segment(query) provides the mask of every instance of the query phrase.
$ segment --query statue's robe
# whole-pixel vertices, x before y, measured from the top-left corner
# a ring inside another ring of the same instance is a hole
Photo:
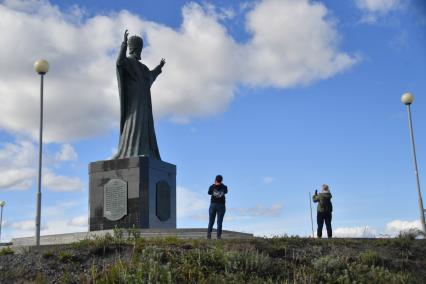
[[[139,156],[146,156],[161,160],[156,138],[154,126],[151,97],[150,89],[157,76],[161,73],[161,65],[157,66],[155,69],[151,70],[134,57],[126,57],[127,44],[123,42],[117,61],[117,74],[120,103],[120,140],[117,154],[113,157],[116,159]]]

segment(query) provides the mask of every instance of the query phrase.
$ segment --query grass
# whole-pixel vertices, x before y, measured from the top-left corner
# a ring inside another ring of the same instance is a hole
[[[75,257],[70,252],[66,251],[60,251],[58,257],[60,261],[65,263],[74,261],[75,259]]]
[[[360,253],[359,258],[359,262],[362,264],[369,266],[376,266],[383,265],[383,261],[382,259],[377,252],[369,250]]]
[[[237,243],[230,241],[219,241],[183,240],[172,237],[147,240],[142,238],[135,238],[126,244],[132,247],[132,257],[130,262],[120,259],[101,272],[98,268],[92,267],[91,281],[98,283],[287,283],[291,282],[302,283],[417,283],[416,278],[407,270],[388,266],[385,260],[377,251],[366,250],[355,256],[335,255],[323,255],[322,252],[332,249],[337,246],[355,246],[358,242],[351,240],[335,240],[325,242],[294,237],[278,237],[270,239],[242,240]],[[122,238],[107,238],[111,245],[115,245],[114,240],[122,243]],[[310,252],[304,252],[301,248],[309,244],[314,249]],[[396,245],[399,250],[398,240],[387,245]]]
[[[11,248],[7,247],[0,249],[0,256],[4,255],[13,254],[14,254],[14,252]]]
[[[426,276],[423,268],[426,261],[426,240],[416,240],[410,237],[381,240],[364,240],[342,239],[323,240],[300,238],[296,236],[288,237],[263,238],[232,240],[184,240],[172,237],[145,239],[133,231],[114,230],[113,234],[86,240],[67,246],[62,246],[58,252],[47,251],[41,254],[49,268],[58,266],[59,275],[54,276],[62,283],[426,283]],[[38,279],[43,278],[47,282],[52,281],[48,274],[37,274]],[[32,278],[25,280],[38,281]]]

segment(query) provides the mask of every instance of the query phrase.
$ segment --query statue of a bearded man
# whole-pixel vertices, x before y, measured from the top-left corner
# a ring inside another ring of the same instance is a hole
[[[143,41],[141,37],[132,35],[129,39],[127,29],[124,34],[124,40],[121,47],[116,66],[120,103],[120,137],[118,151],[114,159],[139,156],[145,156],[161,160],[156,138],[154,126],[150,88],[157,77],[162,71],[165,61],[163,58],[159,65],[152,70],[140,62],[143,45]],[[127,46],[129,49],[129,56],[126,57]]]

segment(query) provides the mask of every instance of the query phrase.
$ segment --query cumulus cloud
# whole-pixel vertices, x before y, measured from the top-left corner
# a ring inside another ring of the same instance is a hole
[[[2,174],[0,176],[0,189],[19,190],[26,190],[32,185],[32,181],[36,174],[35,167],[34,169],[36,153],[33,143],[25,141],[18,141],[16,144],[10,143],[3,144],[0,150],[0,170]]]
[[[32,185],[37,173],[36,169],[37,165],[36,160],[38,156],[34,143],[27,141],[18,141],[14,143],[4,143],[0,149],[0,170],[2,173],[0,176],[0,189],[11,190],[28,190]],[[83,187],[82,181],[77,177],[73,177],[58,175],[48,168],[43,168],[43,175],[42,179],[43,185],[52,191],[81,191]],[[62,153],[62,158],[73,158],[72,148],[70,145],[62,148],[62,150],[58,153]]]
[[[262,86],[287,87],[310,83],[315,80],[327,78],[346,69],[355,63],[356,59],[338,50],[338,43],[339,37],[335,28],[335,21],[328,19],[329,15],[327,9],[323,4],[306,0],[265,0],[258,3],[247,15],[247,29],[252,35],[251,41],[244,47],[246,63],[240,72],[244,72],[243,81],[247,84],[255,86]]]
[[[377,233],[378,233],[377,230],[368,226],[364,226],[366,227],[341,227],[334,230],[334,235],[337,237],[342,237],[361,238],[372,238],[376,237]]]
[[[421,225],[419,220],[411,221],[397,220],[393,220],[386,225],[386,231],[390,234],[395,235],[400,233],[401,232],[408,231],[411,229],[417,229],[422,230]]]
[[[20,221],[16,222],[6,223],[6,227],[14,230],[25,231],[34,231],[35,229],[35,220],[23,220],[25,221]],[[45,229],[47,228],[45,225],[41,224],[41,229]]]
[[[77,217],[70,220],[64,219],[60,219],[50,220],[46,222],[42,222],[41,227],[41,235],[51,235],[68,233],[81,232],[87,231],[87,217],[86,220],[86,225]],[[5,234],[4,238],[8,240],[14,238],[23,237],[34,236],[35,226],[35,220],[25,220],[23,221],[14,222],[10,223],[6,223],[5,230]]]
[[[198,192],[192,191],[184,187],[178,186],[177,189],[177,217],[179,218],[192,217],[198,214],[202,211],[206,212],[209,205],[209,200]]]
[[[405,232],[410,230],[415,229],[421,230],[421,226],[420,221],[393,220],[387,223],[384,228],[376,228],[368,226],[348,227],[341,227],[334,230],[334,235],[338,237],[346,237],[363,238],[386,237],[393,237],[397,236],[401,232]]]
[[[381,16],[383,16],[390,12],[390,11],[395,10],[401,5],[401,0],[355,0],[357,7],[362,10],[364,14],[360,22],[372,23],[376,21]]]
[[[83,204],[87,204],[87,202],[75,201],[68,201],[64,202],[59,202],[52,205],[42,207],[41,235],[47,235],[67,233],[76,232],[87,231],[87,223],[88,219],[87,216],[82,209]],[[12,238],[30,236],[34,236],[35,224],[35,218],[25,220],[12,220],[5,223],[4,238],[7,240]],[[76,212],[78,212],[83,215],[76,216]]]
[[[24,133],[37,137],[39,102],[38,78],[32,69],[34,59],[45,57],[50,63],[50,72],[46,75],[45,90],[45,142],[63,142],[97,135],[118,126],[119,106],[115,73],[115,57],[125,29],[129,29],[132,34],[144,34],[147,45],[142,54],[144,62],[152,69],[163,56],[167,61],[164,71],[153,86],[153,101],[155,116],[168,117],[175,121],[184,122],[195,116],[213,115],[226,109],[234,97],[236,85],[241,84],[253,87],[268,86],[283,88],[295,86],[327,78],[345,70],[356,62],[356,58],[338,49],[339,36],[325,5],[307,0],[264,0],[247,9],[246,26],[251,35],[250,39],[244,43],[235,42],[221,19],[233,17],[233,13],[210,5],[201,6],[194,3],[188,3],[182,8],[183,22],[179,28],[174,29],[162,24],[144,20],[127,11],[86,17],[78,7],[67,11],[62,11],[46,1],[7,0],[0,4],[2,47],[0,73],[0,128],[15,133]]]
[[[77,160],[78,156],[74,148],[69,144],[63,144],[59,152],[56,153],[55,158],[56,160],[61,161],[72,161]]]
[[[83,183],[79,177],[71,177],[59,175],[57,175],[49,170],[45,169],[43,174],[42,181],[42,185],[47,188],[51,191],[61,192],[65,192],[82,191],[83,189]]]
[[[79,226],[87,227],[88,225],[88,216],[86,215],[82,215],[84,216],[79,216],[74,218],[70,221],[68,223],[69,225],[74,226]]]

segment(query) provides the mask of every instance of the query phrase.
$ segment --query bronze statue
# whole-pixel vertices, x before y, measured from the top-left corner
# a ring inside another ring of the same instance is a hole
[[[157,76],[162,72],[162,68],[165,63],[164,57],[158,66],[152,70],[140,62],[143,45],[143,41],[141,37],[132,35],[129,39],[127,29],[124,34],[124,39],[118,56],[116,69],[120,101],[120,137],[118,151],[114,159],[139,156],[145,156],[161,160],[156,138],[153,119],[151,95],[150,89]],[[129,57],[126,57],[127,47],[129,47]]]

